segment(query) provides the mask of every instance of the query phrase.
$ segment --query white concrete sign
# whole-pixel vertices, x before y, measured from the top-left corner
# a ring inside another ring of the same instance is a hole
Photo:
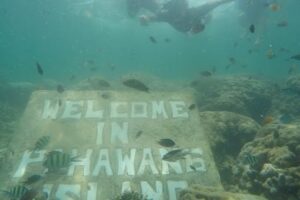
[[[17,182],[33,174],[45,174],[44,189],[50,194],[51,198],[64,199],[103,200],[110,199],[126,191],[135,191],[145,195],[149,199],[158,200],[162,199],[171,200],[176,200],[181,189],[186,187],[190,184],[197,184],[208,186],[221,187],[219,175],[216,169],[210,149],[204,132],[202,131],[197,109],[193,109],[194,99],[190,93],[184,92],[152,92],[148,93],[136,92],[108,91],[104,92],[94,91],[67,91],[61,94],[47,91],[38,91],[33,94],[21,122],[19,132],[12,143],[18,150],[14,159],[14,166],[11,175],[11,182]],[[67,167],[65,173],[47,173],[47,169],[42,165],[48,153],[57,150],[78,158]],[[42,150],[33,151],[36,140],[44,136],[50,136],[50,141]],[[185,153],[181,158],[163,159],[164,155],[179,148]],[[162,139],[168,139],[174,141],[174,145],[158,143]]]

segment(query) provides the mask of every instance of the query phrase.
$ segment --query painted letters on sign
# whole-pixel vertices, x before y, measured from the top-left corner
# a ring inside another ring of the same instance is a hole
[[[148,101],[114,101],[80,98],[74,100],[74,97],[59,102],[50,98],[44,100],[37,119],[45,122],[50,130],[52,125],[61,135],[57,136],[53,135],[60,143],[74,146],[58,146],[52,145],[57,148],[37,151],[27,150],[21,155],[21,159],[13,175],[14,179],[23,179],[32,168],[43,167],[43,163],[47,156],[49,151],[57,150],[68,153],[76,158],[65,169],[64,179],[46,179],[44,186],[44,191],[48,192],[53,199],[80,199],[87,200],[108,199],[127,191],[137,191],[145,195],[148,199],[159,200],[165,199],[174,200],[178,199],[178,191],[187,187],[190,177],[196,177],[207,172],[205,160],[205,150],[200,146],[195,145],[192,140],[189,144],[186,140],[191,139],[191,136],[184,138],[184,134],[192,134],[194,133],[180,133],[181,127],[175,127],[183,124],[189,126],[188,122],[192,112],[188,108],[190,102],[174,98],[170,100],[152,99]],[[163,156],[175,149],[181,149],[188,152],[177,159],[169,160],[164,160]],[[160,145],[157,140],[169,137],[177,142],[174,147]],[[80,143],[63,142],[65,139],[79,141]],[[136,130],[142,128],[139,137]],[[72,129],[72,133],[63,131]],[[65,133],[69,137],[63,137]],[[152,128],[147,130],[147,126]]]

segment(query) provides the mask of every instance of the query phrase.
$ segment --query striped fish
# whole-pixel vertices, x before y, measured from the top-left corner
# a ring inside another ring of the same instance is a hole
[[[252,155],[253,154],[247,153],[244,158],[244,161],[247,165],[248,163],[250,167],[255,167],[258,162],[257,157]]]
[[[44,136],[40,138],[36,141],[34,149],[34,151],[41,150],[45,148],[48,144],[50,140],[50,136]]]
[[[12,187],[5,191],[2,191],[5,195],[6,196],[11,199],[18,199],[22,197],[26,192],[27,194],[28,189],[24,186],[22,185],[19,185]]]
[[[39,193],[39,191],[35,189],[31,189],[29,190],[23,195],[22,196],[20,199],[21,200],[35,200]]]
[[[76,161],[76,157],[72,157],[69,154],[58,151],[52,151],[48,153],[45,160],[44,161],[43,166],[47,168],[48,168],[49,171],[57,171],[63,168],[64,168],[68,167],[71,163],[72,162]]]

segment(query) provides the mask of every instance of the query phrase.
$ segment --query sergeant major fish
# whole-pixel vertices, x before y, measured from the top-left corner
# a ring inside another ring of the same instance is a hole
[[[33,175],[29,177],[24,181],[21,183],[28,185],[34,184],[35,183],[43,179],[44,178],[40,175],[35,175],[37,174]]]
[[[163,160],[171,162],[176,162],[176,161],[181,159],[185,159],[185,156],[190,155],[194,155],[198,156],[201,154],[196,153],[192,153],[190,150],[186,149],[176,149],[171,151],[170,151],[163,156],[162,159]]]
[[[168,147],[172,147],[176,144],[175,143],[173,140],[166,138],[164,139],[160,139],[158,142],[158,144],[162,145],[160,146]]]
[[[146,85],[140,81],[135,79],[130,79],[123,81],[123,84],[126,86],[140,91],[149,92],[149,88]]]
[[[48,153],[45,160],[44,159],[43,166],[45,167],[49,170],[47,171],[55,172],[61,169],[68,167],[71,163],[76,161],[77,156],[73,157],[72,158],[69,154],[58,151],[52,151]]]
[[[40,138],[36,141],[34,149],[34,151],[41,150],[45,148],[48,144],[50,140],[50,136],[44,136]]]
[[[136,139],[140,137],[142,135],[143,131],[141,130],[140,130],[136,133],[135,137]]]
[[[249,166],[253,168],[254,167],[257,165],[258,161],[257,157],[249,153],[247,153],[244,157],[244,163],[248,164]]]
[[[196,104],[192,104],[187,108],[190,110],[194,110],[196,108]]]
[[[33,189],[28,190],[20,199],[21,200],[47,200],[48,198],[48,194],[47,192],[43,192],[39,190],[35,189],[31,188]]]
[[[7,190],[0,191],[3,192],[5,196],[11,199],[18,199],[22,197],[28,190],[27,187],[26,187],[22,185],[17,185],[12,187]]]

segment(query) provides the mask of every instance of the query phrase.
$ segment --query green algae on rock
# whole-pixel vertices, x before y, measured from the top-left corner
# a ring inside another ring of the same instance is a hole
[[[249,192],[253,192],[264,195],[270,199],[275,200],[280,200],[290,198],[300,199],[300,170],[299,151],[300,137],[299,133],[300,125],[275,125],[263,127],[259,132],[254,140],[246,144],[242,149],[238,158],[240,162],[243,156],[248,153],[263,156],[264,158],[257,168],[252,168],[241,164],[236,172],[235,177],[239,177],[239,186],[240,188]],[[274,137],[274,132],[278,132],[276,137]]]
[[[266,81],[247,77],[245,76],[238,77],[231,76],[233,77],[217,78],[210,78],[210,80],[202,80],[200,79],[193,81],[191,86],[197,91],[198,106],[200,111],[227,111],[234,112],[248,116],[249,116],[258,121],[261,119],[261,115],[267,113],[271,106],[271,99],[275,89],[273,85]]]

